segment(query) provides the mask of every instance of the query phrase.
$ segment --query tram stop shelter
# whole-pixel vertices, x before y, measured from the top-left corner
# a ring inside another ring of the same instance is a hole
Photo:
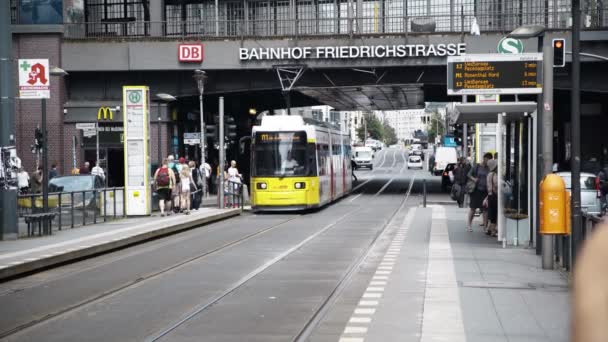
[[[537,103],[531,101],[521,102],[463,103],[456,103],[449,113],[451,123],[462,124],[496,124],[496,152],[498,156],[498,184],[502,185],[506,181],[510,182],[513,195],[509,199],[505,198],[503,186],[498,186],[498,241],[501,241],[504,248],[508,244],[518,245],[518,240],[525,243],[526,235],[530,245],[535,245],[540,241],[536,224],[538,215],[536,203],[538,198],[537,178],[538,160],[532,156],[538,156],[537,133]],[[513,229],[505,215],[507,205],[510,213],[515,213],[517,226]],[[527,232],[520,236],[520,222],[523,227],[527,227]],[[520,213],[526,210],[527,219],[522,219]],[[474,144],[480,143],[476,140]]]

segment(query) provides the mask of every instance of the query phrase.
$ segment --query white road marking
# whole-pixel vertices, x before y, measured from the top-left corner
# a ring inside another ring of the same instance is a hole
[[[389,270],[389,271],[393,269],[393,266],[379,266],[378,269],[381,270]]]
[[[381,298],[382,296],[382,294],[380,293],[364,293],[362,297],[363,298]]]
[[[371,315],[375,314],[376,310],[375,308],[356,308],[354,312],[357,315]]]
[[[359,337],[341,337],[339,340],[339,342],[364,342],[364,339]]]
[[[350,326],[346,326],[348,327],[345,327],[344,332],[346,334],[364,334],[368,331],[367,327]]]
[[[371,322],[371,318],[369,317],[351,317],[349,321],[349,323],[369,323]]]
[[[384,287],[375,287],[371,286],[366,289],[367,292],[382,292],[384,291]]]
[[[371,177],[364,182],[358,185],[354,188],[353,187],[352,192],[356,191],[357,190],[369,182],[373,179],[374,179],[374,176]]]
[[[381,275],[387,275],[391,273],[390,271],[380,270],[381,271],[377,271],[376,274]]]
[[[372,279],[377,280],[388,280],[388,276],[380,275],[376,275],[372,277]]]
[[[390,184],[395,178],[393,177],[374,195],[377,196],[383,192]]]
[[[379,301],[373,300],[361,300],[358,305],[361,306],[377,306],[379,303]]]
[[[387,282],[385,281],[371,281],[369,285],[372,286],[386,286],[387,284]]]
[[[351,203],[362,195],[362,193],[361,193],[357,195],[348,201]]]

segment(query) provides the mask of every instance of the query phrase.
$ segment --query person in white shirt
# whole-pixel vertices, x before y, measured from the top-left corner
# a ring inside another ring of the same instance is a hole
[[[17,175],[18,186],[20,193],[24,194],[29,192],[30,184],[29,185],[30,179],[30,177],[28,172],[26,172],[22,167]]]
[[[92,176],[93,175],[99,176],[102,180],[104,183],[105,181],[105,174],[103,170],[98,164],[97,161],[95,165],[92,169],[91,172]]]
[[[203,189],[202,189],[204,192],[203,196],[204,194],[207,198],[209,195],[209,191],[210,187],[209,186],[209,182],[211,175],[212,169],[209,163],[206,162],[199,167],[199,168],[201,172],[201,175],[204,175],[203,185],[204,185]]]

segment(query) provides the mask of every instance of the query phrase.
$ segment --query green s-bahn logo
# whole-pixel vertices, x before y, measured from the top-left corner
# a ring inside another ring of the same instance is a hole
[[[128,95],[128,98],[131,103],[139,103],[141,100],[141,91],[130,91]]]
[[[522,41],[518,39],[505,37],[499,41],[497,48],[497,52],[504,54],[516,54],[523,53],[524,50],[524,46]]]

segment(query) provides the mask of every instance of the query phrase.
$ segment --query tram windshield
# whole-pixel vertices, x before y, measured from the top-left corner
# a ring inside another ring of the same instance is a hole
[[[307,141],[305,132],[257,132],[255,138],[254,161],[255,166],[254,171],[254,176],[307,176],[315,167],[309,167],[307,160]]]

